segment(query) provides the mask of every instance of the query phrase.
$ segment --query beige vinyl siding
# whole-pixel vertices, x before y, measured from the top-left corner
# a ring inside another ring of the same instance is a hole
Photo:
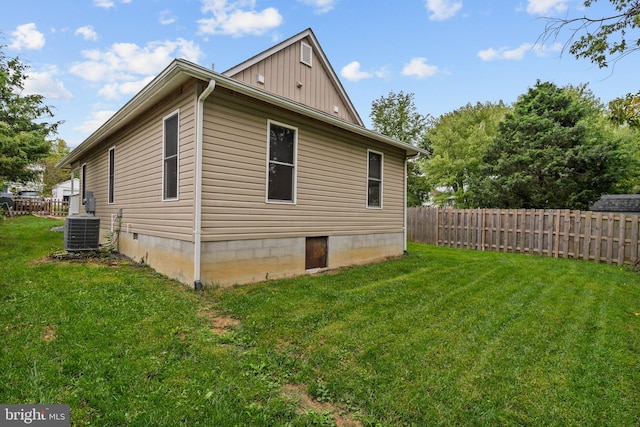
[[[119,208],[123,209],[122,232],[137,233],[189,241],[193,241],[193,205],[195,126],[196,85],[188,84],[174,94],[145,112],[130,125],[102,143],[99,149],[87,161],[87,190],[94,191],[97,203],[97,214],[101,219],[101,228],[109,229],[112,214],[116,214]],[[179,135],[179,201],[162,201],[163,179],[162,175],[163,153],[163,118],[178,109],[180,110]],[[115,179],[115,202],[107,206],[108,160],[108,149],[116,146]]]
[[[218,88],[205,104],[204,157],[203,166],[203,241],[308,236],[322,236],[398,232],[403,231],[404,175],[404,152],[361,137],[336,130],[323,124],[281,111],[241,96],[234,96]],[[267,123],[269,119],[298,128],[297,189],[297,204],[289,205],[266,203]],[[383,209],[367,209],[367,148],[384,153]]]
[[[321,61],[317,59],[317,51],[313,52],[313,66],[309,67],[300,61],[301,43],[297,42],[286,48],[233,76],[232,77],[250,85],[269,91],[356,124],[358,123],[357,118],[352,116],[333,84]],[[265,80],[263,84],[258,83],[258,75],[263,75]],[[338,114],[334,113],[334,106],[338,106]],[[297,87],[298,82],[302,82],[302,87]],[[309,44],[309,40],[304,41]]]

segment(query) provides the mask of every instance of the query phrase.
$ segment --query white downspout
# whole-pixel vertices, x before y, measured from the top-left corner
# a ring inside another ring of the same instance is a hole
[[[206,99],[213,91],[216,84],[215,80],[211,79],[208,86],[198,98],[197,104],[196,129],[195,171],[195,176],[194,219],[194,289],[198,290],[202,290],[203,286],[201,279],[201,252],[202,232],[201,228],[202,218],[202,174],[203,164],[202,160],[203,146],[204,120],[204,103]]]

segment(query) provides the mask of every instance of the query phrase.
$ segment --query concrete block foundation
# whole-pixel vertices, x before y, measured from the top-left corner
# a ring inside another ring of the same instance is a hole
[[[201,280],[204,285],[228,286],[307,274],[305,267],[305,257],[306,237],[295,237],[291,238],[259,239],[210,242],[203,242],[201,254]],[[132,233],[122,233],[120,237],[120,251],[136,261],[143,261],[159,272],[188,285],[193,285],[193,262],[194,244],[190,242],[150,236],[136,235],[135,241]],[[388,257],[402,255],[404,248],[404,234],[400,232],[362,235],[327,236],[327,268],[331,269],[383,260]]]

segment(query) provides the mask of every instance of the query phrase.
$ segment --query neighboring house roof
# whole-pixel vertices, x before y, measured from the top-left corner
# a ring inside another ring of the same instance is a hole
[[[149,106],[162,99],[188,81],[193,78],[206,82],[215,81],[216,87],[222,87],[247,96],[326,123],[341,129],[405,150],[407,156],[412,157],[425,152],[421,149],[397,140],[367,129],[363,126],[349,122],[303,104],[239,81],[222,74],[183,59],[175,59],[157,76],[91,135],[58,163],[58,167],[70,168],[73,163],[79,160],[88,152],[105,138],[113,134],[124,127]],[[301,36],[314,35],[308,30],[282,43],[293,43]],[[252,60],[257,60],[270,49],[244,63],[246,67]],[[321,58],[326,61],[324,54],[320,54]],[[316,46],[318,52],[322,51]],[[329,65],[328,70],[333,71]]]
[[[280,51],[302,40],[307,39],[311,45],[315,54],[315,58],[319,59],[322,66],[334,85],[339,94],[341,99],[355,118],[360,126],[365,126],[362,120],[346,92],[333,68],[327,58],[312,30],[309,28],[300,33],[266,50],[243,62],[222,73],[224,76],[232,77],[260,62]]]
[[[595,202],[590,206],[589,210],[597,212],[610,212],[629,213],[640,214],[640,194],[622,194],[620,195],[602,195],[600,199]]]

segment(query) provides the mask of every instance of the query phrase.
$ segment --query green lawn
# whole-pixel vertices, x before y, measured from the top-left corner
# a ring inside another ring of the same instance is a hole
[[[640,276],[631,269],[589,262],[410,245],[407,257],[332,273],[201,292],[192,291],[146,268],[118,259],[71,261],[51,260],[47,255],[62,250],[62,233],[48,231],[63,222],[29,217],[0,221],[0,403],[65,403],[71,406],[72,426],[209,426],[282,425],[301,426],[348,425],[500,425],[617,426],[638,425],[640,418]]]

